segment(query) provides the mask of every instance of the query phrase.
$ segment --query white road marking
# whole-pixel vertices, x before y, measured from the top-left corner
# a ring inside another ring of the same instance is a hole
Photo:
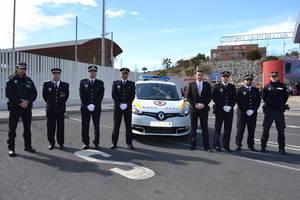
[[[289,150],[298,151],[300,151],[300,146],[294,145],[292,145],[286,144],[286,147],[285,148]],[[273,141],[268,141],[268,144],[266,145],[274,147],[278,147],[278,143],[272,142]],[[261,144],[261,141],[259,139],[255,139],[255,143],[260,144]]]
[[[154,176],[155,175],[154,171],[148,168],[129,162],[125,162],[109,160],[105,160],[91,157],[95,155],[100,155],[106,158],[112,156],[104,152],[95,150],[84,150],[82,151],[78,151],[73,154],[90,162],[118,165],[127,166],[133,168],[129,170],[124,170],[117,167],[110,169],[112,171],[129,179],[136,180],[143,180],[148,179]]]
[[[239,159],[248,160],[248,161],[252,161],[264,164],[267,166],[271,166],[275,167],[282,168],[294,171],[300,171],[300,169],[299,168],[295,168],[283,165],[270,162],[259,160],[248,158],[238,156],[231,154],[233,156]],[[191,146],[189,145],[184,143],[178,142],[171,140],[163,138],[162,140],[168,141],[168,142],[180,145],[187,147]],[[274,142],[269,141],[267,142],[272,144],[267,144],[270,146],[277,147],[277,146],[271,143],[276,143]],[[80,119],[73,118],[69,118],[72,120],[78,121],[82,122],[81,121]],[[298,151],[300,150],[295,148],[291,149],[290,147],[285,147],[288,149]],[[101,125],[101,126],[109,128],[113,128],[114,127],[108,126]],[[260,141],[256,141],[257,143]],[[295,146],[297,145],[293,145],[291,146]],[[112,162],[116,162],[118,161],[114,161]],[[256,140],[258,140],[257,138]],[[115,169],[114,167],[113,169]],[[198,130],[197,131],[198,133]]]

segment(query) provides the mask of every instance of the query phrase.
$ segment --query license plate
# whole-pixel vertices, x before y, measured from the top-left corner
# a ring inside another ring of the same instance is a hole
[[[153,127],[172,127],[172,122],[150,122],[150,126]]]

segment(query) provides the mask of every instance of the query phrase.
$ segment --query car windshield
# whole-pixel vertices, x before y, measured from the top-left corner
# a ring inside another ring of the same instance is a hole
[[[151,100],[172,100],[170,101],[180,100],[182,97],[180,93],[175,85],[164,84],[156,83],[148,83],[144,84],[137,84],[136,87],[136,95],[138,99]]]

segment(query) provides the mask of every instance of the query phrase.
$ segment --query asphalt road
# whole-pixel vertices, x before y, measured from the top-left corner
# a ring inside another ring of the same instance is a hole
[[[121,130],[119,144],[120,148],[113,151],[109,149],[111,144],[112,112],[103,112],[101,120],[101,155],[93,155],[85,159],[74,154],[79,151],[82,145],[80,134],[81,128],[80,115],[72,115],[65,121],[66,129],[65,133],[66,149],[62,151],[58,149],[49,152],[46,134],[46,121],[33,121],[32,125],[33,145],[37,150],[37,154],[30,154],[23,151],[22,123],[19,123],[16,144],[17,158],[8,158],[6,142],[8,125],[0,123],[0,200],[15,200],[19,199],[36,200],[46,200],[50,199],[61,200],[96,200],[100,199],[125,200],[178,200],[186,199],[191,200],[213,199],[230,200],[283,200],[300,200],[300,129],[299,116],[287,116],[286,141],[288,155],[284,156],[278,154],[277,135],[273,125],[267,153],[251,152],[245,149],[241,152],[225,153],[212,152],[212,153],[202,151],[200,146],[196,151],[189,151],[188,137],[139,137],[134,141],[135,151],[126,150],[124,129]],[[262,116],[259,116],[255,139],[259,139],[262,131]],[[231,143],[233,149],[235,148],[234,139],[236,132],[236,126],[234,121]],[[213,130],[214,116],[210,113],[209,127],[212,136]],[[143,177],[144,180],[136,180],[131,177]],[[259,140],[255,146],[259,150]],[[144,178],[143,173],[150,176]],[[156,173],[151,175],[148,171]],[[92,129],[89,133],[92,137]]]

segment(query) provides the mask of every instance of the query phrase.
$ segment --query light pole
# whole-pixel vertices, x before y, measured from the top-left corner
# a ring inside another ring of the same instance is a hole
[[[105,66],[105,0],[103,0],[102,16],[102,35],[101,50],[101,66]]]

